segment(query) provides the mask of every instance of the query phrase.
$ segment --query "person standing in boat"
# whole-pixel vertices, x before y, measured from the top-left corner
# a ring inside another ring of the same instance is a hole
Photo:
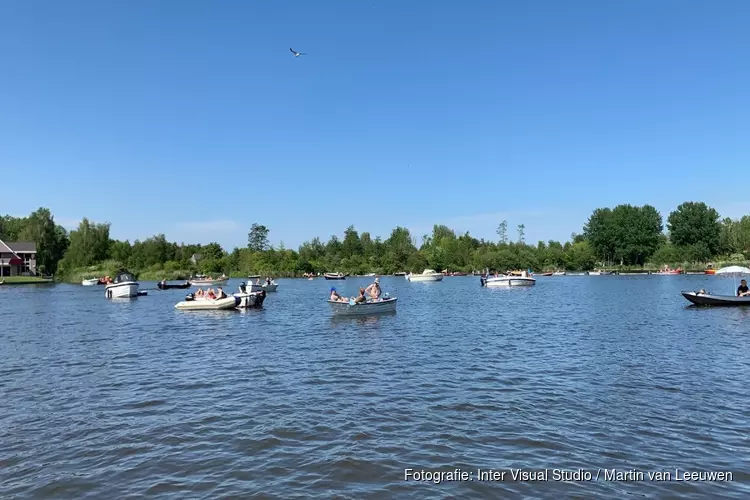
[[[376,277],[373,283],[367,287],[366,292],[373,300],[378,300],[382,292],[381,288],[379,284],[379,279],[380,278]]]
[[[737,290],[737,296],[740,297],[750,296],[750,290],[745,279],[741,279],[740,285]]]

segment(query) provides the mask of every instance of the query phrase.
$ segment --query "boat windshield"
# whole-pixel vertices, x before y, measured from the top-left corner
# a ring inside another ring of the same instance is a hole
[[[131,273],[127,272],[122,272],[117,274],[115,278],[114,283],[119,283],[136,281],[134,277]]]

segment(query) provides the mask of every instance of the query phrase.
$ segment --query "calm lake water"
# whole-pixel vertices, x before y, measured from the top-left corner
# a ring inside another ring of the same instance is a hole
[[[750,498],[750,309],[690,308],[678,291],[702,288],[732,294],[732,279],[698,276],[539,277],[536,288],[503,290],[479,288],[479,278],[446,278],[442,283],[410,283],[401,278],[382,278],[383,290],[399,297],[398,313],[380,317],[332,320],[325,299],[330,285],[350,294],[371,279],[354,278],[343,281],[279,280],[279,293],[268,295],[264,309],[241,312],[180,312],[173,308],[186,291],[156,291],[153,283],[141,283],[150,296],[124,301],[107,301],[102,287],[58,286],[0,286],[0,498],[123,498],[143,495],[164,498],[431,498],[468,497],[516,498],[611,497]],[[553,469],[595,473],[604,468],[643,471],[645,479],[627,482],[606,480],[603,469],[598,481],[554,482]],[[434,483],[403,479],[405,469],[472,472],[472,481]],[[733,482],[675,482],[675,471],[731,471]],[[547,482],[513,481],[509,469],[550,470]],[[506,471],[504,481],[479,480],[476,469]],[[648,471],[671,471],[672,482],[648,481]]]

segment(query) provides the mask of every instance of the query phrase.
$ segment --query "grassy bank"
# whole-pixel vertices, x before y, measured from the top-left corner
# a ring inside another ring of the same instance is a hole
[[[124,266],[119,261],[108,260],[93,266],[82,268],[77,268],[63,271],[60,277],[60,281],[76,284],[80,284],[84,279],[97,278],[108,276],[115,278],[116,272]],[[186,269],[176,269],[168,268],[166,269],[161,266],[155,266],[143,270],[129,269],[139,280],[150,281],[158,281],[163,279],[172,280],[184,280],[191,276],[194,272]]]
[[[50,283],[54,282],[54,278],[49,278],[29,276],[14,276],[12,277],[4,277],[0,278],[0,282],[1,281],[5,282],[2,284],[37,284]]]

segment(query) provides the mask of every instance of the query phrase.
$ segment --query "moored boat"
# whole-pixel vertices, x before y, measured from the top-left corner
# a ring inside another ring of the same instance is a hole
[[[551,272],[545,272],[547,273],[542,273],[541,276],[546,277],[554,276],[552,275],[555,273]]]
[[[229,278],[224,275],[216,279],[202,275],[198,275],[189,281],[189,285],[199,287],[205,286],[220,285],[226,284],[228,282]]]
[[[410,273],[404,277],[405,279],[413,282],[435,282],[442,281],[444,275],[435,271],[431,269],[426,269],[420,274],[416,274]]]
[[[81,284],[83,285],[81,286],[95,286],[99,284],[99,278],[92,278],[88,279],[83,279]]]
[[[529,275],[528,273],[524,272],[520,276],[514,275],[503,275],[492,277],[480,278],[480,282],[481,286],[490,288],[499,287],[508,287],[531,286],[535,285],[536,279]]]
[[[407,274],[408,273],[401,271],[403,272],[398,272],[394,273],[394,276],[406,276]]]
[[[234,297],[238,298],[240,301],[237,307],[242,308],[258,308],[262,306],[266,297],[266,291],[262,289],[255,291],[250,287],[244,283],[239,284],[239,293],[235,293]]]
[[[707,306],[745,306],[750,305],[750,296],[738,296],[716,295],[701,290],[699,291],[682,291],[681,294],[694,305]]]
[[[186,296],[186,300],[179,302],[175,305],[175,308],[181,310],[221,310],[234,309],[240,304],[241,300],[240,298],[233,296],[228,296],[221,299],[195,298],[191,295]]]
[[[157,288],[161,290],[178,289],[186,289],[192,287],[189,281],[179,284],[172,284],[165,282],[167,281],[162,281],[157,284]]]
[[[552,276],[565,276],[566,274],[566,272],[564,271],[557,271],[552,273]]]
[[[375,314],[396,312],[397,297],[389,298],[379,300],[357,303],[353,301],[345,302],[340,302],[328,300],[333,314],[337,316],[358,316]]]
[[[122,270],[118,272],[113,281],[105,286],[105,298],[123,298],[138,297],[139,284],[131,273],[125,270]]]
[[[344,273],[338,272],[334,273],[325,273],[323,277],[327,280],[343,280],[347,277],[343,274]]]

